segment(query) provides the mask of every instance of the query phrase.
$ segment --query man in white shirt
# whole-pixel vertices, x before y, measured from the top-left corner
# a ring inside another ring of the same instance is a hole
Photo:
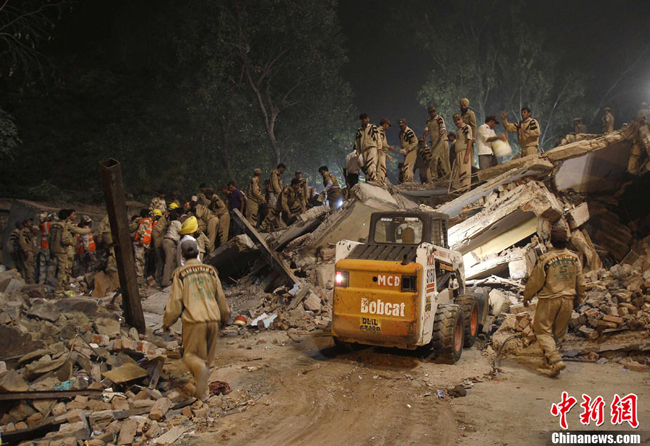
[[[481,171],[497,164],[497,160],[494,155],[491,143],[499,139],[504,141],[507,139],[507,135],[503,133],[497,136],[495,131],[493,130],[496,124],[499,124],[495,115],[488,115],[485,120],[485,123],[478,128],[477,143],[477,150],[479,162],[479,168]]]
[[[358,183],[362,164],[358,154],[356,150],[352,150],[346,157],[345,162],[345,178],[349,190]]]

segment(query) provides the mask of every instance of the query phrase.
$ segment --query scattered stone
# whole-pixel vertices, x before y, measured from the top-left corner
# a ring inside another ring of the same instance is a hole
[[[117,445],[129,445],[133,443],[137,431],[138,423],[132,419],[128,419],[123,422],[118,439]]]
[[[168,398],[161,398],[155,402],[151,409],[149,416],[152,420],[158,421],[162,419],[168,411],[172,405],[172,401]]]

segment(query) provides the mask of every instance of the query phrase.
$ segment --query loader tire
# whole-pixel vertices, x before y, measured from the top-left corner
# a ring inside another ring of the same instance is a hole
[[[465,324],[464,337],[464,347],[469,348],[473,346],[479,333],[479,311],[478,304],[475,297],[471,295],[460,295],[455,301],[462,309]]]
[[[461,357],[463,348],[464,328],[464,320],[462,311],[459,305],[452,304],[439,305],[436,313],[433,327],[432,342],[431,340],[435,356],[447,364],[455,364]]]

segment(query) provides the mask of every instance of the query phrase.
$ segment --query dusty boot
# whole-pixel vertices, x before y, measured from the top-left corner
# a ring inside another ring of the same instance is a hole
[[[551,365],[550,372],[549,376],[554,377],[558,376],[562,370],[563,370],[567,367],[566,366],[564,362],[560,360],[556,362]]]

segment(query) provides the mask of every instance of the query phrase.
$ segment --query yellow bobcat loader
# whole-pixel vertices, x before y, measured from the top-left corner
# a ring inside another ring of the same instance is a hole
[[[332,332],[336,345],[344,349],[356,344],[414,349],[428,344],[443,362],[454,363],[460,359],[463,348],[472,346],[489,312],[485,296],[465,294],[462,254],[448,249],[447,234],[448,216],[440,213],[414,212],[378,212],[371,216],[370,231],[366,242],[340,241],[336,248],[335,279],[333,306]]]

